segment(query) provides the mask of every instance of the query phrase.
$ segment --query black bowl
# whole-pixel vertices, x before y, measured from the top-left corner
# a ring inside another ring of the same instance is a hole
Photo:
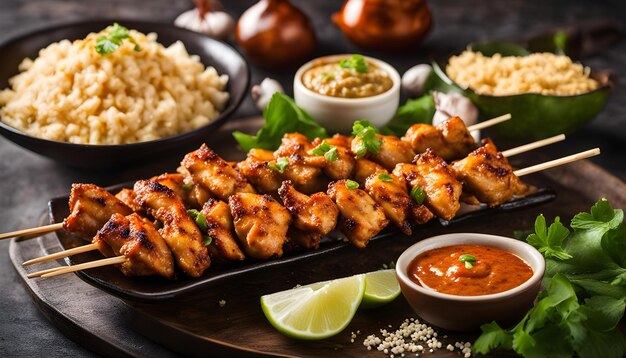
[[[82,38],[92,32],[97,32],[116,22],[131,29],[135,29],[144,33],[154,32],[158,34],[158,41],[166,47],[178,40],[183,42],[189,53],[198,55],[205,66],[213,66],[219,74],[227,74],[229,78],[227,90],[230,94],[230,99],[226,107],[219,116],[207,125],[185,133],[152,141],[119,145],[97,145],[75,144],[43,139],[31,136],[0,122],[0,134],[17,144],[31,151],[69,165],[88,168],[106,168],[142,159],[157,159],[160,153],[186,152],[206,141],[229,117],[238,108],[247,92],[250,78],[249,66],[241,54],[227,44],[198,33],[176,27],[170,24],[116,19],[99,19],[82,22],[64,24],[44,28],[14,37],[0,44],[0,88],[8,88],[8,79],[18,73],[18,66],[23,59],[27,57],[34,59],[40,50],[52,43],[65,39],[74,40]]]

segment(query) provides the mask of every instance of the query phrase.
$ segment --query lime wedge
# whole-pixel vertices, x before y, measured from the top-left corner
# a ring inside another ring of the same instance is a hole
[[[366,286],[362,302],[360,307],[367,308],[372,308],[380,306],[392,301],[397,297],[398,297],[401,291],[396,277],[395,270],[391,269],[371,272],[365,274],[365,282]]]
[[[307,285],[261,297],[261,304],[264,314],[272,325],[281,332],[291,337],[311,340],[327,338],[341,332],[351,321],[362,299],[365,288],[365,279],[363,274],[349,277]]]

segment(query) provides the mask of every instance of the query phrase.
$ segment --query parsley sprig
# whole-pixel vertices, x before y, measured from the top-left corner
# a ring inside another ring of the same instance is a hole
[[[352,135],[356,137],[360,137],[360,141],[358,141],[355,149],[355,153],[358,158],[363,157],[368,152],[375,154],[379,153],[382,142],[380,138],[375,135],[379,132],[372,126],[369,121],[365,120],[359,120],[361,121],[356,121],[353,125]]]
[[[113,25],[108,27],[106,30],[108,34],[107,35],[103,35],[97,38],[95,48],[96,52],[102,55],[108,55],[112,53],[118,49],[122,44],[124,40],[128,40],[130,42],[134,44],[134,51],[141,51],[141,48],[136,42],[129,34],[129,30],[125,27],[118,24],[119,23],[114,23]]]
[[[336,147],[330,144],[325,141],[321,141],[323,142],[317,146],[309,152],[312,155],[320,156],[323,155],[327,161],[332,162],[338,160],[338,155]]]
[[[344,59],[340,60],[339,65],[341,68],[348,69],[353,69],[360,73],[364,73],[368,72],[368,65],[366,61],[363,56],[358,54],[354,54],[348,59]]]

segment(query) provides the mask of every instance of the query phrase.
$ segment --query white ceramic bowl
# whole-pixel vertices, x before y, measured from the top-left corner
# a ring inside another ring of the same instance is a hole
[[[533,247],[525,242],[505,237],[484,234],[468,233],[456,233],[438,236],[423,240],[413,245],[403,252],[396,263],[396,275],[400,284],[402,293],[416,313],[423,319],[441,328],[457,331],[469,331],[476,330],[483,324],[494,320],[506,326],[519,320],[532,305],[541,287],[541,283],[545,269],[545,261],[542,255]],[[512,253],[526,262],[533,270],[533,274],[530,279],[515,288],[495,294],[476,296],[461,296],[441,293],[429,288],[422,287],[409,279],[408,266],[414,258],[423,252],[437,248],[462,244],[481,245],[495,247]]]
[[[305,87],[302,81],[303,74],[313,66],[321,62],[328,63],[351,57],[351,54],[345,54],[320,57],[308,62],[299,68],[294,77],[294,98],[297,105],[303,109],[331,133],[338,132],[350,132],[354,121],[365,119],[378,128],[385,126],[393,117],[399,105],[401,78],[397,71],[390,65],[375,58],[365,57],[368,61],[373,63],[389,74],[393,84],[390,89],[378,95],[361,98],[343,98],[321,95]]]

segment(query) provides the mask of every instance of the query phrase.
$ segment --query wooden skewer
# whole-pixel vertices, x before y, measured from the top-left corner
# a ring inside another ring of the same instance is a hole
[[[37,272],[30,275],[28,277],[32,275],[35,277],[39,276],[43,278],[49,278],[68,273],[76,271],[105,266],[123,263],[127,261],[127,258],[124,256],[118,256],[116,257],[108,258],[76,265],[66,266],[52,270],[44,273],[42,272]]]
[[[480,130],[500,123],[508,120],[512,118],[511,114],[507,114],[500,116],[486,121],[475,124],[471,126],[467,127],[467,130],[471,132],[471,131]]]
[[[561,134],[556,136],[537,141],[507,150],[500,152],[506,157],[510,157],[528,151],[545,146],[564,140],[567,137],[563,134]]]
[[[98,246],[97,244],[87,244],[89,245],[80,246],[75,248],[62,251],[44,256],[29,260],[23,263],[22,266],[26,266],[42,262],[66,257],[81,253],[90,251],[97,250]]]
[[[45,274],[49,273],[54,272],[62,268],[67,267],[65,266],[59,266],[61,267],[57,267],[49,269],[38,271],[27,275],[26,277],[28,278],[32,278],[39,277]]]
[[[598,155],[600,154],[600,148],[596,148],[579,153],[561,158],[543,163],[532,166],[514,171],[514,174],[519,177],[539,171],[562,165],[579,160]]]
[[[52,224],[35,228],[21,230],[0,234],[0,240],[14,237],[23,236],[42,234],[58,230],[63,228],[63,223],[55,223],[57,224]]]

